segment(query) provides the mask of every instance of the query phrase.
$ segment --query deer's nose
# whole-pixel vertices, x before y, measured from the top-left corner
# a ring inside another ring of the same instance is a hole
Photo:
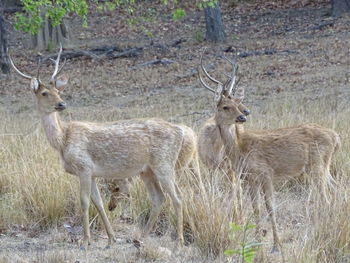
[[[66,104],[63,100],[62,102],[59,102],[56,107],[57,110],[62,110],[66,109]]]
[[[243,115],[241,115],[237,117],[237,122],[246,122],[246,117]]]
[[[243,112],[244,115],[246,116],[250,115],[250,110],[246,109],[244,109]]]

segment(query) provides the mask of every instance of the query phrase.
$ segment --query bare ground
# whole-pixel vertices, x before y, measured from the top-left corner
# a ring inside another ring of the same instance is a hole
[[[65,70],[70,77],[71,83],[64,96],[71,108],[65,118],[80,119],[95,119],[98,115],[102,121],[111,118],[150,117],[160,117],[176,122],[184,122],[197,128],[212,112],[213,106],[212,95],[201,87],[195,73],[203,47],[208,47],[208,53],[205,58],[207,64],[213,65],[210,73],[222,79],[229,68],[219,57],[223,54],[232,58],[233,46],[240,52],[239,64],[242,77],[241,84],[247,88],[246,104],[256,111],[266,111],[261,114],[273,114],[266,109],[266,101],[292,98],[300,99],[301,104],[327,97],[337,102],[324,107],[348,108],[349,104],[350,52],[350,18],[346,17],[335,20],[328,18],[329,6],[322,4],[315,7],[265,10],[259,11],[241,9],[225,11],[224,18],[228,40],[226,44],[212,46],[202,41],[204,21],[202,13],[192,12],[183,20],[174,23],[167,15],[152,18],[143,29],[140,24],[133,26],[127,26],[125,14],[93,14],[90,23],[91,27],[86,29],[75,27],[73,31],[76,37],[73,47],[94,47],[100,45],[117,45],[123,47],[144,46],[143,54],[134,58],[109,60],[101,59],[77,59],[68,61]],[[0,230],[0,262],[207,262],[224,262],[225,258],[205,259],[191,246],[176,251],[170,228],[168,234],[159,237],[154,234],[143,240],[145,249],[140,250],[134,246],[133,239],[139,240],[138,226],[116,218],[113,224],[120,242],[111,249],[104,249],[107,241],[103,228],[97,227],[92,232],[93,242],[88,252],[77,249],[81,229],[77,229],[78,237],[71,235],[63,225],[40,231],[35,228],[18,226]],[[284,247],[291,245],[297,249],[302,247],[302,235],[310,222],[306,222],[305,209],[307,194],[303,191],[286,193],[282,191],[276,194],[277,217]],[[27,83],[14,76],[7,78],[0,76],[0,106],[14,116],[18,114],[31,114],[35,111],[34,100]],[[27,72],[35,72],[35,59],[23,45],[26,36],[12,32],[10,45],[18,48],[13,56],[20,68]],[[169,65],[158,65],[133,69],[138,65],[156,58],[164,58],[174,61]],[[267,262],[280,262],[280,255],[271,255]],[[157,247],[164,244],[172,252],[171,256]],[[53,69],[47,65],[42,71],[47,74]],[[76,25],[79,21],[75,18],[69,22]],[[265,214],[264,225],[270,229]],[[292,206],[283,205],[288,200]],[[173,45],[180,38],[182,43]],[[349,258],[343,262],[350,262]]]

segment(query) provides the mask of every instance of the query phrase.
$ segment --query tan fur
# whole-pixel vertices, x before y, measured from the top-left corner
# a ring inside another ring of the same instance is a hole
[[[234,172],[231,166],[231,164],[224,150],[224,143],[221,137],[219,128],[216,124],[215,117],[212,117],[205,122],[200,129],[198,139],[198,151],[200,159],[208,169],[212,172],[218,169],[222,171],[234,180]],[[233,62],[225,56],[222,57],[232,65],[232,71],[225,82],[221,82],[209,75],[203,64],[203,57],[205,49],[204,50],[201,59],[200,65],[202,70],[208,78],[210,80],[216,84],[217,88],[215,90],[205,83],[200,74],[198,69],[200,83],[207,89],[215,94],[215,100],[220,102],[222,97],[224,97],[228,100],[234,97],[243,96],[243,94],[239,94],[233,91],[237,82],[236,74],[239,66],[236,63],[236,56]],[[241,103],[238,103],[238,110],[246,116],[250,114],[250,110]],[[232,127],[228,128],[231,132],[235,132],[236,125],[234,123]],[[243,126],[241,126],[242,130]]]
[[[61,121],[58,112],[66,108],[65,104],[59,96],[59,92],[69,80],[64,77],[59,79],[55,78],[60,71],[58,64],[62,48],[55,62],[55,71],[48,86],[42,84],[40,80],[21,73],[10,60],[13,67],[21,76],[31,80],[31,86],[35,93],[39,111],[47,138],[52,147],[59,152],[64,168],[69,173],[78,176],[80,183],[80,197],[83,214],[84,236],[82,248],[86,249],[90,241],[89,216],[90,197],[95,205],[104,223],[109,239],[109,245],[115,240],[114,233],[107,217],[95,179],[97,177],[124,179],[140,174],[144,170],[142,178],[148,191],[152,204],[149,221],[145,227],[144,234],[149,233],[153,227],[160,212],[165,199],[162,189],[168,193],[172,199],[177,217],[177,228],[179,244],[183,244],[183,212],[181,194],[175,181],[175,167],[180,151],[183,147],[184,133],[187,129],[160,119],[139,119],[125,120],[112,123],[66,122]]]
[[[111,243],[114,237],[112,229],[103,208],[102,202],[94,177],[115,178],[124,179],[138,174],[145,169],[152,173],[152,180],[144,180],[149,188],[155,188],[149,191],[151,199],[157,199],[151,212],[150,220],[146,227],[146,234],[150,231],[159,213],[160,207],[164,200],[159,184],[159,182],[172,198],[179,218],[178,231],[180,242],[182,238],[182,211],[181,198],[174,179],[174,169],[182,143],[183,131],[177,126],[158,119],[136,119],[112,123],[100,124],[80,122],[65,123],[60,121],[59,115],[55,112],[45,113],[41,110],[44,129],[51,145],[60,153],[65,170],[69,173],[79,176],[81,187],[81,199],[84,216],[84,248],[90,241],[88,213],[90,194],[93,201],[98,209],[103,220]],[[44,99],[39,96],[38,101],[39,105],[43,105]],[[54,89],[49,89],[50,95],[55,93]],[[38,94],[44,89],[40,86]],[[57,101],[61,100],[57,94]]]
[[[330,164],[333,153],[340,147],[340,137],[335,131],[313,124],[305,124],[299,126],[259,132],[246,131],[236,122],[245,122],[246,118],[241,114],[240,105],[244,98],[244,88],[237,88],[233,91],[236,85],[236,75],[238,67],[237,63],[226,58],[232,65],[233,69],[229,82],[224,85],[210,76],[205,69],[201,57],[201,67],[206,76],[217,85],[216,91],[205,83],[199,73],[199,79],[204,87],[214,93],[217,104],[215,116],[204,124],[199,136],[199,153],[204,163],[215,168],[225,156],[230,160],[231,166],[249,185],[253,208],[257,223],[257,231],[259,231],[260,212],[258,202],[260,187],[264,193],[266,206],[272,225],[274,245],[273,250],[280,246],[273,206],[273,186],[272,181],[279,178],[299,176],[304,173],[309,173],[311,178],[318,178],[325,198],[327,200],[327,187],[332,180],[330,173]],[[222,151],[222,143],[224,146]]]
[[[200,179],[200,174],[198,162],[197,149],[197,136],[193,130],[189,127],[184,125],[178,125],[183,131],[183,139],[182,144],[176,164],[175,170],[177,175],[181,174],[186,168],[191,169],[196,176]],[[131,182],[129,179],[115,179],[107,181],[109,191],[111,192],[110,200],[108,206],[109,210],[111,211],[115,209],[117,204],[117,201],[120,196],[128,196]],[[143,177],[147,171],[142,171],[140,175]]]
[[[238,129],[234,126],[236,118],[241,115],[238,105],[239,101],[223,97],[217,106],[217,110],[214,119],[225,147],[225,153],[230,159],[234,168],[243,171],[241,177],[246,180],[249,186],[255,215],[259,226],[259,222],[260,212],[258,202],[259,189],[262,189],[265,197],[265,201],[272,225],[274,241],[274,249],[277,249],[279,242],[273,205],[273,186],[272,181],[276,179],[288,177],[295,177],[306,173],[320,181],[325,198],[327,195],[327,183],[331,180],[330,169],[330,164],[332,156],[336,150],[340,147],[340,136],[334,131],[315,124],[304,124],[299,126],[284,128],[268,131],[261,131],[255,132],[242,129]]]
[[[234,181],[234,172],[231,166],[231,163],[227,157],[225,153],[223,140],[222,139],[217,125],[216,125],[214,117],[210,117],[201,127],[199,131],[198,138],[198,152],[200,159],[207,168],[212,172],[218,169],[222,170],[226,174]],[[239,104],[239,110],[246,115],[249,115],[250,112],[246,106],[242,104]],[[242,125],[234,124],[230,129],[231,132],[235,132],[235,125],[239,125],[241,129],[244,129]]]

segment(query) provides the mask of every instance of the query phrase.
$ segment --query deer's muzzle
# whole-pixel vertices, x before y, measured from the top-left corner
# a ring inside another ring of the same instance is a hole
[[[246,122],[246,117],[243,115],[241,115],[237,117],[236,122],[237,122],[241,123]]]
[[[56,106],[55,109],[60,111],[66,109],[66,103],[62,101],[63,102],[59,102]]]

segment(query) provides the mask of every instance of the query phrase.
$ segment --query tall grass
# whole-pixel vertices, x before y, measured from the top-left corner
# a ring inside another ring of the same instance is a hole
[[[202,254],[211,257],[219,256],[232,242],[229,240],[230,222],[242,223],[247,214],[248,209],[242,209],[241,203],[246,201],[246,198],[240,195],[241,191],[241,187],[240,183],[232,184],[231,178],[218,172],[210,173],[202,168],[202,180],[203,184],[198,183],[196,179],[189,173],[181,179],[181,187],[184,188],[183,195],[186,202],[186,220],[191,230],[194,244],[199,248]]]
[[[0,171],[1,175],[0,180],[0,191],[1,195],[0,210],[0,223],[1,227],[9,227],[15,224],[31,227],[35,226],[46,227],[56,224],[65,216],[77,214],[77,202],[75,197],[77,190],[77,183],[72,176],[65,174],[61,166],[56,152],[48,145],[45,137],[40,128],[40,122],[34,121],[31,117],[17,118],[13,122],[11,114],[7,115],[5,112],[1,112],[1,119],[5,124],[1,132],[0,139],[1,150],[0,155],[1,164]]]
[[[342,137],[342,147],[333,160],[332,172],[337,184],[331,198],[331,205],[325,204],[317,194],[298,203],[292,197],[292,191],[299,191],[302,199],[308,192],[319,193],[314,185],[303,186],[294,190],[285,186],[282,190],[283,194],[277,206],[277,220],[287,262],[348,262],[350,247],[350,175],[350,163],[348,159],[350,151],[349,137],[350,123],[348,119],[350,115],[350,109],[335,100],[302,101],[290,96],[272,98],[262,107],[253,107],[246,129],[270,129],[301,124],[307,122],[314,122],[336,130]],[[80,223],[80,206],[78,202],[78,182],[74,176],[66,174],[60,164],[58,154],[49,146],[37,117],[29,113],[14,114],[0,108],[0,117],[4,125],[0,126],[0,228],[10,228],[19,224],[27,228],[34,227],[47,228],[61,223],[67,220]],[[240,236],[235,240],[229,240],[230,223],[243,224],[250,219],[252,214],[250,201],[239,183],[235,183],[219,172],[211,174],[202,167],[202,185],[189,171],[178,178],[185,204],[185,227],[190,245],[198,249],[203,256],[208,257],[218,256],[223,260],[223,251],[230,247],[237,247],[240,241]],[[132,217],[142,223],[147,219],[150,207],[142,182],[138,180],[131,189],[130,210]],[[268,231],[260,261],[265,262],[267,258],[275,258],[274,262],[279,262],[280,258],[269,254],[271,235],[270,226],[266,219],[268,215],[263,215],[263,223]],[[299,212],[304,220],[297,233],[283,213],[292,218]],[[104,120],[118,119],[123,116],[123,112],[105,110]],[[97,120],[101,114],[90,110],[88,119]],[[170,223],[175,222],[173,213],[164,213],[165,219]],[[304,210],[288,212],[291,207],[302,205],[306,206]],[[133,113],[133,117],[142,117],[142,111],[127,111]],[[148,116],[158,115],[154,108],[147,111]],[[172,204],[168,200],[164,208],[172,212]],[[172,108],[169,112],[176,113],[178,109]],[[300,184],[298,181],[291,184]],[[117,213],[121,213],[121,207]]]
[[[341,263],[349,262],[350,258],[350,225],[349,221],[350,203],[349,183],[350,177],[342,177],[338,182],[338,186],[336,190],[333,194],[330,201],[330,206],[316,199],[313,203],[309,204],[311,213],[309,220],[310,227],[307,232],[304,241],[305,245],[297,255],[297,261],[302,263],[307,262],[318,262]]]

